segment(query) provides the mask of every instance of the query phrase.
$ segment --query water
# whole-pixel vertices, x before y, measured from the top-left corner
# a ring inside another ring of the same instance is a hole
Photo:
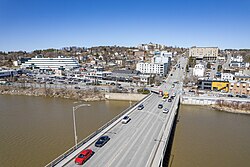
[[[180,117],[180,121],[177,125],[172,151],[172,163],[171,167],[244,167],[250,167],[250,115],[235,114],[217,111],[213,110],[208,107],[195,106],[188,106],[184,105],[186,106],[181,106]]]
[[[11,166],[25,167],[30,166],[43,166],[67,150],[74,145],[73,121],[72,118],[72,107],[76,105],[74,100],[50,98],[21,96],[14,96],[0,95],[0,166],[6,167]],[[80,141],[117,115],[129,106],[129,102],[123,101],[111,101],[107,102],[104,101],[100,102],[88,102],[92,107],[81,107],[76,112],[76,118],[78,141]]]
[[[10,96],[0,95],[0,167],[12,167],[43,166],[74,145],[73,123],[72,116],[72,108],[74,104],[74,100],[38,97],[16,96]],[[236,167],[234,166],[246,167],[250,167],[250,115],[231,114],[229,113],[214,111],[207,107],[191,106],[181,106],[180,117],[180,121],[177,126],[172,153],[173,157],[171,167]],[[129,106],[129,102],[123,101],[114,101],[104,102],[89,102],[92,107],[83,107],[76,110],[78,139],[81,140],[90,134]]]

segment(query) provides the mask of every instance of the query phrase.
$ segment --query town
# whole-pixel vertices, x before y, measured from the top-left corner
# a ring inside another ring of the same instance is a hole
[[[45,92],[51,89],[63,89],[75,91],[88,91],[93,90],[97,92],[132,93],[148,94],[154,88],[158,87],[167,77],[172,75],[169,71],[179,68],[185,71],[184,87],[183,94],[188,95],[204,95],[222,97],[220,96],[243,98],[249,98],[250,94],[250,49],[235,50],[231,49],[221,50],[217,47],[194,47],[188,48],[168,47],[164,45],[150,43],[148,44],[141,44],[135,47],[104,46],[87,48],[73,47],[69,47],[58,49],[36,50],[32,52],[0,52],[1,66],[0,76],[1,94],[5,93],[6,88],[13,87],[25,89],[46,88]],[[177,60],[181,57],[188,58],[188,63],[186,67],[180,67]]]

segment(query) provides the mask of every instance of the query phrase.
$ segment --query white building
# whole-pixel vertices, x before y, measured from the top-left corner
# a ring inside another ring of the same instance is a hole
[[[231,73],[221,73],[221,79],[224,80],[230,81],[234,80],[235,75]]]
[[[141,62],[136,64],[136,70],[139,71],[144,74],[156,74],[162,76],[166,76],[166,75],[168,71],[169,66],[171,58],[167,55],[163,55],[159,54],[157,55],[156,55],[151,59],[151,63],[147,63]]]
[[[193,74],[194,76],[203,77],[205,72],[205,68],[204,65],[200,64],[196,64],[194,68],[193,69]]]
[[[239,56],[232,56],[231,58],[231,62],[243,62],[243,57],[238,55]]]
[[[31,58],[31,59],[21,64],[21,68],[34,68],[46,70],[52,70],[63,69],[67,69],[67,70],[79,67],[79,62],[74,58],[73,57],[69,58],[64,57],[50,58],[45,58],[38,56],[34,57],[36,58]]]
[[[136,66],[136,70],[139,71],[144,74],[157,74],[161,76],[165,76],[167,74],[167,70],[168,64],[166,63],[146,63],[140,62],[142,63],[137,63]]]

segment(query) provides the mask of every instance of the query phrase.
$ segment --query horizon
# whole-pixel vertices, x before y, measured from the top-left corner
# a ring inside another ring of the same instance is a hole
[[[0,2],[0,18],[3,24],[0,28],[1,35],[0,46],[0,50],[4,52],[19,51],[31,52],[35,50],[43,50],[51,48],[58,49],[65,47],[75,46],[80,47],[113,46],[137,47],[138,45],[151,42],[168,46],[185,48],[189,48],[193,46],[217,47],[220,49],[245,49],[250,48],[250,36],[249,32],[250,24],[249,20],[250,2],[229,0],[211,0],[207,2],[201,2],[197,0],[191,0],[188,2],[181,0],[176,1],[162,0],[151,1],[147,0],[144,1],[140,0],[135,1],[129,0],[123,1],[108,0],[104,2],[100,0],[90,1],[91,0],[83,1],[77,0],[73,2],[68,0],[61,1],[57,0],[50,1],[48,0],[39,1],[25,0],[21,2],[14,0]]]

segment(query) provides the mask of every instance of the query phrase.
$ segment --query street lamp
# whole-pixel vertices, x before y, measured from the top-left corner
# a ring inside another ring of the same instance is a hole
[[[75,146],[77,149],[77,140],[76,129],[76,125],[75,112],[78,108],[86,106],[90,106],[90,104],[80,104],[76,106],[73,106],[73,120],[74,132]]]

